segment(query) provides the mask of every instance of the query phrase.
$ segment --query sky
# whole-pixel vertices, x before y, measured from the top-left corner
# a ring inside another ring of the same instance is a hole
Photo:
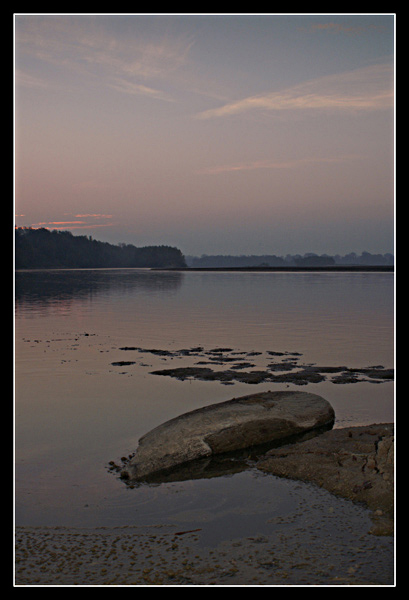
[[[177,246],[185,255],[220,254],[331,254],[394,252],[395,164],[394,78],[395,74],[395,14],[18,14],[14,14],[14,191],[15,225],[63,230],[116,244]]]

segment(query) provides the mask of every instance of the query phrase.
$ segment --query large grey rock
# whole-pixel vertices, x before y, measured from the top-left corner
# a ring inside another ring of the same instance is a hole
[[[329,402],[317,395],[309,393],[284,391],[254,394],[201,408],[184,414],[162,424],[140,438],[138,447],[134,456],[126,465],[120,474],[122,478],[134,481],[141,481],[159,472],[171,469],[193,460],[273,442],[314,429],[332,425],[335,417],[334,412]]]

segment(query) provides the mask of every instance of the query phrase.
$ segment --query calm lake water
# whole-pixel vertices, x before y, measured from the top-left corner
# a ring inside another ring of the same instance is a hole
[[[356,521],[366,526],[362,508],[343,503],[322,491],[298,482],[280,480],[251,470],[231,475],[129,489],[108,468],[108,464],[134,452],[139,437],[162,422],[192,409],[259,391],[289,389],[318,393],[330,401],[336,413],[336,427],[394,421],[394,383],[369,381],[336,386],[331,380],[300,386],[267,382],[256,385],[241,383],[225,385],[217,381],[180,380],[151,374],[155,369],[192,365],[206,357],[206,351],[219,347],[229,348],[229,355],[251,361],[255,369],[265,369],[272,359],[270,352],[297,353],[299,363],[357,368],[380,365],[386,368],[394,367],[394,279],[392,273],[320,273],[166,272],[131,269],[29,271],[16,273],[15,360],[15,515],[16,525],[85,526],[115,526],[160,523],[201,527],[209,545],[229,535],[245,535],[271,527],[265,524],[295,509],[301,498],[336,507],[338,515],[347,510],[349,523]],[[175,354],[177,350],[201,347],[201,358]],[[164,355],[147,351],[160,349],[174,354]],[[124,351],[124,347],[142,348],[146,351]],[[112,365],[124,361],[135,364]]]

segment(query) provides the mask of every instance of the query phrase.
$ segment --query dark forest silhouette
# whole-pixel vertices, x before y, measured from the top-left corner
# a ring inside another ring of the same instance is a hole
[[[17,228],[15,234],[15,268],[20,269],[45,268],[107,268],[118,267],[122,268],[167,267],[185,267],[186,263],[182,252],[177,248],[163,245],[157,246],[136,247],[130,244],[120,244],[116,245],[95,240],[90,236],[74,236],[71,232],[45,229]]]

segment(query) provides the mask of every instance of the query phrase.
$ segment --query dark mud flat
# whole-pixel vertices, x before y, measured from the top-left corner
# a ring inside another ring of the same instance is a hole
[[[281,266],[271,267],[267,266],[231,267],[179,267],[157,268],[152,268],[153,271],[186,271],[235,272],[318,272],[394,272],[394,265],[329,265],[327,266]]]
[[[193,365],[160,369],[153,370],[150,374],[171,377],[182,381],[190,379],[205,381],[218,381],[222,384],[229,385],[238,382],[254,385],[265,382],[300,385],[314,384],[329,380],[334,384],[352,384],[362,382],[380,383],[394,380],[394,368],[386,368],[381,365],[374,365],[363,368],[357,368],[345,366],[321,366],[298,363],[302,354],[298,352],[282,351],[266,351],[264,357],[261,351],[247,351],[235,350],[229,347],[219,347],[206,350],[201,346],[172,350],[128,346],[119,348],[119,350],[136,352],[158,356],[164,360],[178,358],[201,358]],[[252,357],[257,357],[259,362],[264,359],[267,364],[264,369],[257,368],[255,364],[251,361]],[[136,364],[132,361],[118,361],[110,364],[114,366],[122,366]],[[212,368],[229,365],[229,369]]]
[[[306,366],[296,371],[287,372],[291,369],[297,369],[298,365],[287,363],[269,365],[269,370],[244,371],[240,369],[247,368],[248,364],[239,363],[236,368],[219,371],[206,367],[179,367],[152,371],[151,374],[173,377],[180,380],[193,379],[204,381],[219,381],[224,384],[239,382],[253,385],[265,382],[280,383],[289,383],[297,385],[306,385],[310,383],[319,383],[327,380],[327,374],[336,375],[330,380],[335,384],[357,383],[361,381],[370,381],[374,383],[379,383],[394,380],[394,370],[381,367],[370,367],[362,369],[344,367]],[[278,371],[288,371],[284,373],[274,374]]]

